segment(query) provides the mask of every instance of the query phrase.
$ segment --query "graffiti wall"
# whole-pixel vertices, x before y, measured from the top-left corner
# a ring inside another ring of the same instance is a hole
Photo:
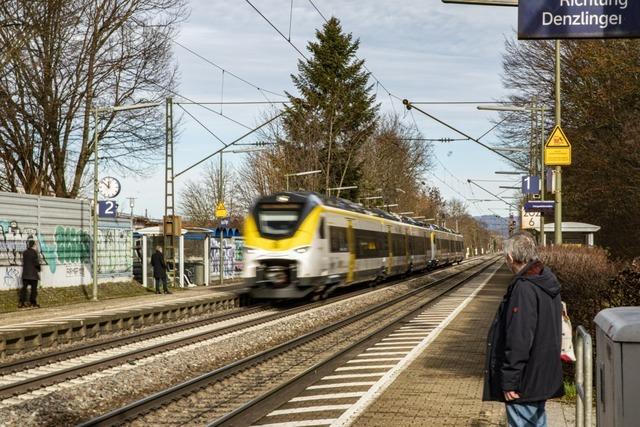
[[[92,283],[92,250],[93,244],[91,232],[90,207],[86,201],[31,196],[0,192],[0,290],[20,287],[22,270],[22,253],[27,247],[27,242],[32,239],[41,258],[41,286],[71,286]],[[105,221],[101,219],[99,224],[98,243],[98,263],[99,281],[115,281],[130,280],[132,273],[132,235],[128,221],[120,221],[116,219]]]
[[[223,239],[223,249],[224,257],[223,261],[224,267],[224,279],[240,277],[243,266],[243,256],[244,240],[241,238],[235,237],[233,238],[227,238]],[[210,255],[210,274],[211,278],[219,278],[220,270],[220,244],[219,239],[215,239],[211,238]]]

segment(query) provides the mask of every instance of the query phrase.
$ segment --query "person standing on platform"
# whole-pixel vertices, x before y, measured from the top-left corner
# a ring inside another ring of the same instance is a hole
[[[545,407],[546,400],[564,395],[563,377],[561,364],[562,310],[559,283],[554,274],[539,260],[535,241],[531,235],[523,232],[515,234],[503,244],[507,263],[514,275],[500,305],[488,335],[483,400],[505,402],[509,427],[528,426],[532,427],[547,426]]]
[[[35,241],[31,240],[27,240],[27,248],[22,255],[23,264],[22,277],[22,286],[20,296],[19,308],[24,308],[28,304],[32,307],[37,308],[41,308],[37,302],[37,292],[38,282],[40,279],[39,273],[41,270],[38,252],[34,249]],[[29,303],[27,303],[28,286],[30,289]]]
[[[160,287],[161,280],[163,285],[163,290],[165,294],[171,294],[167,286],[167,266],[163,255],[161,246],[157,246],[155,251],[151,258],[151,264],[153,268],[153,272],[155,281],[156,294],[161,294]]]

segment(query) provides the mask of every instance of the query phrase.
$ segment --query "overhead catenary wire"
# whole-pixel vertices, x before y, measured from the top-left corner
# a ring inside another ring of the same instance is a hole
[[[289,39],[266,17],[250,0],[245,0],[245,2],[249,4],[271,27],[289,44],[306,60],[309,60],[304,53]]]
[[[180,104],[175,104],[180,108],[195,121],[217,140],[224,145],[225,144],[223,140],[219,137],[205,125]]]
[[[514,160],[491,147],[483,143],[479,140],[470,136],[462,131],[440,119],[415,106],[409,101],[406,98],[403,102],[407,109],[411,109],[413,108],[435,121],[459,134],[470,139],[472,141],[493,152],[503,158],[516,165],[523,170],[529,169],[526,166],[515,160]]]
[[[252,129],[251,127],[245,124],[209,107],[205,104],[200,103],[186,96],[179,93],[173,89],[154,81],[135,75],[136,78],[142,78],[146,82],[155,86],[173,95],[183,99],[192,104],[197,105],[204,109],[222,117],[246,129]],[[133,75],[134,73],[127,70],[122,71],[128,72]]]
[[[260,85],[255,84],[225,68],[216,63],[192,49],[186,46],[182,43],[170,38],[172,42],[185,50],[195,56],[221,71],[246,84],[261,92],[265,92],[273,95],[282,97],[286,97],[285,93],[280,93],[258,86]]]
[[[285,97],[287,96],[283,93],[279,93],[275,91],[264,88],[240,76],[226,68],[225,68],[191,48],[173,38],[167,34],[164,36],[171,42],[178,46],[212,66],[224,73],[228,74],[234,78],[257,90],[269,101],[265,94],[266,92],[276,96]],[[147,26],[143,24],[138,25],[144,30]]]
[[[227,144],[223,143],[224,147],[206,156],[200,160],[178,173],[174,175],[174,179],[180,176],[218,154],[228,147],[233,145],[266,126],[277,119],[285,113],[280,111],[280,113],[246,133]]]

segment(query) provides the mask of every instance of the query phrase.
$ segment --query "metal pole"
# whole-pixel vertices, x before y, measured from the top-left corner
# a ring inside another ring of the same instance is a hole
[[[222,286],[224,282],[224,263],[223,240],[223,235],[222,218],[220,224],[220,238],[219,242],[220,246],[220,265],[219,282]],[[219,200],[222,204],[224,200],[223,193],[223,153],[221,150],[220,155],[219,178]]]
[[[583,356],[584,352],[584,345],[583,338],[580,333],[576,331],[576,345],[575,349],[576,363],[575,372],[576,398],[576,427],[584,427],[584,421],[583,417],[584,403],[583,397],[580,390],[583,385],[582,382],[584,375],[584,360]]]
[[[94,180],[93,197],[94,201],[93,224],[93,245],[92,249],[93,261],[92,269],[93,281],[93,301],[98,301],[98,257],[97,253],[98,249],[98,202],[99,170],[98,165],[99,161],[98,146],[99,140],[98,136],[99,128],[99,113],[98,108],[94,108],[94,142],[93,150],[94,158]]]
[[[556,171],[555,208],[555,244],[560,246],[563,242],[562,233],[562,202],[561,179],[561,166],[556,166]],[[556,62],[555,67],[555,86],[556,120],[556,125],[561,127],[561,47],[560,40],[556,40],[555,49]]]
[[[577,399],[576,406],[576,427],[591,427],[592,423],[592,400],[593,396],[592,377],[593,379],[592,341],[591,337],[583,326],[578,326],[575,337],[576,363],[575,379]]]
[[[286,190],[288,193],[289,189],[289,175],[287,175],[289,174],[285,175],[286,181]]]
[[[540,125],[540,149],[541,181],[541,195],[540,199],[545,200],[546,185],[545,184],[546,172],[544,161],[545,128],[545,108],[543,104],[540,109],[541,116]],[[541,212],[540,219],[540,243],[542,246],[546,246],[546,236],[544,230],[545,221],[544,217]]]

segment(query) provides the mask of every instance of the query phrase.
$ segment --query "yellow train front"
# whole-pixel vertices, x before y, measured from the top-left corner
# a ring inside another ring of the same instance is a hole
[[[343,199],[325,197],[315,193],[286,192],[264,197],[256,202],[245,222],[245,255],[243,276],[253,299],[299,299],[316,295],[326,295],[336,288],[408,273],[460,261],[464,258],[462,236],[436,226],[420,223],[375,209],[368,209]]]

